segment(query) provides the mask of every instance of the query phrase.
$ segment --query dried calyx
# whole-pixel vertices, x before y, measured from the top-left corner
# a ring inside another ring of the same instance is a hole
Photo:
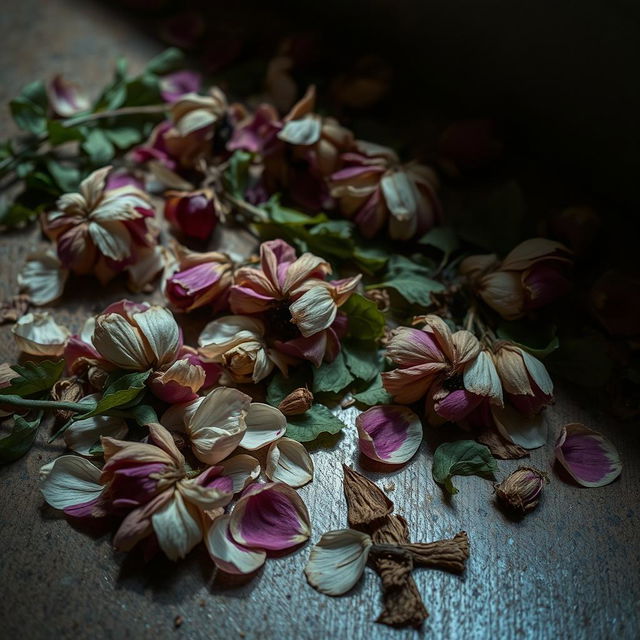
[[[547,475],[543,472],[533,467],[520,467],[499,484],[495,488],[497,498],[501,505],[507,509],[521,515],[523,515],[532,510],[537,506],[544,486],[548,481]]]

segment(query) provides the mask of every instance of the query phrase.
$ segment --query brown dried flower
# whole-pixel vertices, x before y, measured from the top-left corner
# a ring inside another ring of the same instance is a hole
[[[301,387],[294,390],[281,401],[277,408],[285,415],[298,415],[304,413],[312,406],[314,397],[312,393],[306,388]]]
[[[499,501],[504,507],[519,514],[523,515],[535,508],[539,501],[541,492],[548,479],[545,473],[533,467],[520,467],[494,488]]]
[[[60,401],[77,402],[81,400],[84,395],[84,389],[76,377],[62,379],[55,383],[51,390],[51,396],[53,400]],[[55,413],[56,422],[66,422],[75,414],[71,411],[66,409],[57,409]]]

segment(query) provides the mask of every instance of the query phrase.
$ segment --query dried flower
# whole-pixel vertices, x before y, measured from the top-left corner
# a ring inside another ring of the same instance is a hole
[[[51,397],[53,400],[77,402],[84,397],[84,390],[82,385],[77,378],[64,378],[55,383],[50,392]],[[55,414],[57,422],[66,422],[75,414],[71,411],[63,409],[57,409]]]
[[[517,513],[523,515],[534,509],[538,504],[542,490],[548,479],[545,473],[533,467],[520,467],[495,487],[497,497],[504,507]]]
[[[290,393],[279,403],[278,408],[285,415],[298,415],[304,413],[312,406],[314,398],[312,393],[307,388],[299,387]]]
[[[267,455],[265,474],[270,480],[284,483],[295,488],[303,486],[313,480],[314,465],[311,458],[305,447],[300,443],[292,439],[283,437],[270,445]]]
[[[165,206],[164,211],[165,217],[173,227],[183,233],[186,237],[204,240],[210,237],[218,222],[220,206],[214,191],[210,189],[201,189],[196,191],[183,192],[179,191],[169,191],[165,193]]]
[[[387,312],[390,308],[390,297],[388,291],[385,289],[376,289],[368,289],[364,295],[369,299],[376,303],[376,305],[381,312]]]
[[[62,354],[70,333],[67,328],[58,324],[48,312],[34,312],[23,315],[11,329],[19,349],[25,353],[40,356],[58,356]]]
[[[341,155],[345,167],[330,176],[331,195],[338,199],[339,209],[346,216],[353,219],[365,237],[371,237],[387,226],[392,239],[405,240],[425,233],[439,221],[441,208],[437,195],[438,181],[434,172],[428,167],[414,163],[401,165],[395,153],[390,149],[359,141],[356,150]]]

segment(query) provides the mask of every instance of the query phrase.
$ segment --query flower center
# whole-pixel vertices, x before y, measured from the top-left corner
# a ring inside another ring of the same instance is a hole
[[[463,377],[462,374],[454,374],[446,379],[443,384],[443,386],[446,390],[451,392],[464,389]]]
[[[285,301],[278,301],[273,307],[266,312],[265,317],[265,323],[269,334],[274,336],[277,340],[287,341],[300,336],[299,332],[296,326],[292,321],[292,317],[290,312],[288,303]]]

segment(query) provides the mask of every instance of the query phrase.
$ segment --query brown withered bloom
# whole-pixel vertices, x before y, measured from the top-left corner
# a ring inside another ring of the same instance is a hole
[[[294,390],[281,401],[277,408],[285,415],[298,415],[304,413],[312,406],[314,397],[312,393],[306,388],[301,387]]]
[[[503,507],[520,515],[523,515],[534,509],[538,504],[543,487],[548,481],[547,475],[543,472],[533,467],[520,467],[499,484],[495,488],[497,499]]]
[[[51,390],[51,399],[58,401],[79,402],[85,394],[82,385],[76,377],[62,379],[55,383]],[[56,422],[60,423],[65,422],[73,416],[75,412],[64,409],[58,409],[55,413]]]

